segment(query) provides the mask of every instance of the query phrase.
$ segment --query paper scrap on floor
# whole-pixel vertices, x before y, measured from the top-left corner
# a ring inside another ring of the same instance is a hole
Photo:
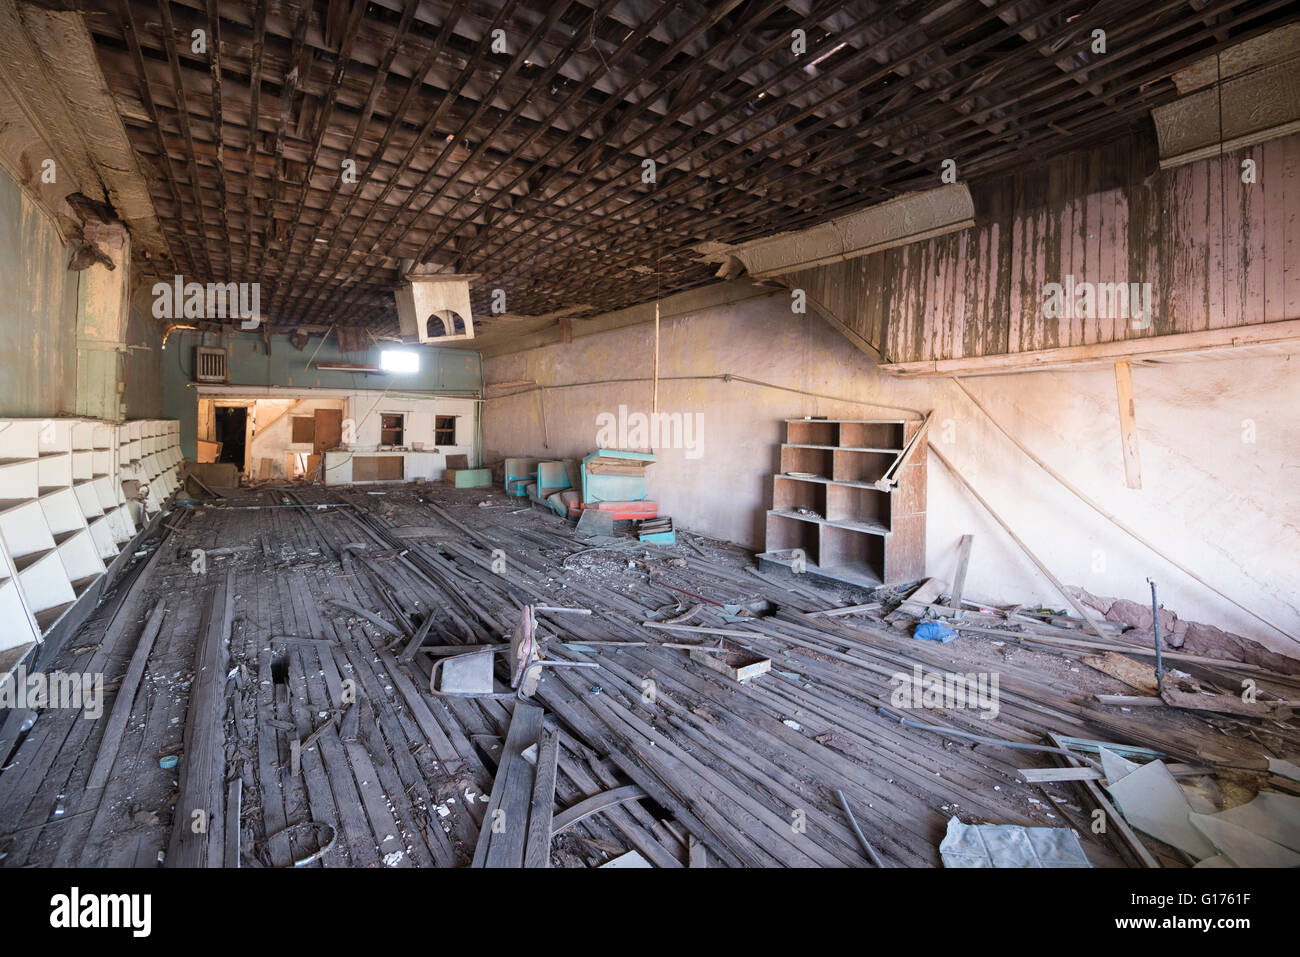
[[[1083,850],[1077,834],[1069,828],[1027,827],[1012,825],[965,825],[955,815],[949,820],[947,832],[940,846],[941,857],[946,868],[1088,868],[1092,866]]]

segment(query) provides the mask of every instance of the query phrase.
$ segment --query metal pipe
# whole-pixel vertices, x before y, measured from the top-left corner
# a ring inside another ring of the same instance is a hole
[[[877,868],[885,867],[882,860],[862,832],[852,812],[842,791],[837,788],[836,793],[857,839],[868,856]]]
[[[966,739],[981,744],[999,746],[1013,749],[1035,751],[1058,754],[1086,762],[1101,771],[1100,762],[1091,759],[1084,755],[1076,754],[1066,749],[1044,745],[1016,742],[1004,739],[981,736],[955,729],[915,722],[892,713],[882,707],[877,707],[877,712],[881,715],[897,721],[904,726],[930,731],[938,734]]]
[[[1148,578],[1151,589],[1153,620],[1154,646],[1156,661],[1156,673],[1158,694],[1163,695],[1163,670],[1159,621],[1156,583]]]

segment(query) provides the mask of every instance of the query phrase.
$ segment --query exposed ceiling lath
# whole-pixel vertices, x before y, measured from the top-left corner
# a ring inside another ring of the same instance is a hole
[[[198,281],[260,281],[264,316],[270,323],[364,325],[381,334],[398,330],[394,296],[403,259],[482,277],[471,289],[479,341],[492,336],[495,304],[512,316],[552,313],[583,303],[594,314],[710,282],[714,268],[692,249],[705,241],[732,244],[811,226],[909,191],[938,186],[941,163],[953,159],[962,181],[1000,172],[1133,129],[1176,93],[1173,73],[1222,47],[1296,17],[1294,5],[1279,2],[1131,3],[1126,0],[1034,0],[894,3],[737,0],[546,0],[406,0],[222,3],[211,0],[90,0],[83,7],[102,68],[141,162],[178,272]],[[1106,29],[1106,54],[1092,52],[1096,26]],[[791,35],[805,30],[806,50],[796,56]]]

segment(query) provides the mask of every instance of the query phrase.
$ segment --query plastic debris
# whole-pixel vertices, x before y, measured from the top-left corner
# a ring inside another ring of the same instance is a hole
[[[932,640],[947,643],[957,638],[957,633],[940,622],[934,621],[919,622],[914,631],[913,638],[919,640]]]

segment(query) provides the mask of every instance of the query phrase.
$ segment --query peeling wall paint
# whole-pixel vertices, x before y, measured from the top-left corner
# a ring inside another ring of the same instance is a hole
[[[803,288],[893,362],[964,358],[1102,343],[1300,318],[1300,134],[1161,172],[1150,142],[1131,140],[1059,157],[1032,169],[976,188],[976,226],[966,231],[789,276],[790,285]],[[1138,329],[1120,315],[1050,318],[1044,315],[1044,286],[1064,282],[1067,275],[1086,283],[1150,283],[1151,314]],[[1242,162],[1253,160],[1255,183],[1242,183]]]
[[[69,256],[52,222],[6,173],[0,171],[0,310],[0,356],[5,357],[5,374],[0,377],[0,415],[17,417],[54,415],[75,412],[76,384],[78,274],[67,270]]]
[[[127,349],[123,364],[123,416],[130,419],[163,417],[163,389],[161,336],[152,318],[133,307],[130,312],[125,338]]]
[[[703,454],[692,460],[683,449],[665,449],[649,472],[650,495],[683,526],[761,550],[784,417],[811,415],[838,417],[897,416],[897,409],[859,404],[848,399],[935,412],[930,437],[1063,582],[1103,595],[1149,602],[1148,575],[1159,582],[1162,602],[1186,619],[1208,622],[1294,654],[1296,645],[1172,568],[1093,512],[1030,462],[947,380],[901,380],[884,374],[820,319],[792,317],[784,292],[666,322],[661,327],[659,409],[704,415]],[[1010,432],[1108,510],[1235,598],[1300,635],[1300,480],[1300,357],[1222,358],[1133,368],[1144,488],[1130,491],[1125,483],[1113,372],[1109,368],[981,377],[966,384]],[[654,327],[643,325],[485,361],[485,383],[533,380],[544,386],[546,449],[537,391],[485,402],[484,439],[487,462],[509,455],[580,456],[595,448],[598,414],[651,409],[649,381],[564,388],[555,386],[598,379],[650,377]],[[1065,606],[1062,598],[968,493],[931,456],[928,505],[927,572],[951,581],[961,534],[976,534],[966,593],[978,601]],[[679,376],[717,376],[725,372],[840,398],[836,401],[723,380],[675,380]]]

